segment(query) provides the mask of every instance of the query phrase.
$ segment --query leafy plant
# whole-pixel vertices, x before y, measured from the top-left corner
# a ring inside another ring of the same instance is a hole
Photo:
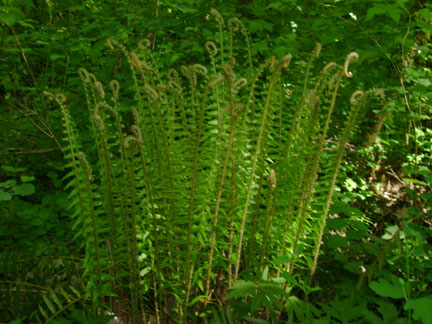
[[[215,284],[216,276],[226,276],[236,292],[241,271],[259,273],[267,262],[270,252],[276,249],[285,255],[289,241],[294,252],[298,246],[316,246],[289,263],[288,271],[293,271],[295,264],[307,264],[312,277],[316,269],[322,236],[345,146],[366,97],[358,90],[351,99],[352,107],[333,155],[321,160],[342,77],[353,75],[348,70],[349,63],[359,57],[356,53],[349,54],[342,69],[334,63],[328,64],[317,78],[311,91],[306,90],[311,82],[308,67],[300,100],[293,108],[283,108],[287,101],[282,93],[283,83],[281,75],[292,59],[288,54],[278,62],[273,58],[257,69],[249,88],[247,79],[236,76],[231,31],[228,51],[224,46],[223,19],[217,11],[212,10],[219,28],[219,48],[211,41],[206,43],[213,71],[198,64],[181,67],[182,80],[177,70],[159,71],[145,40],[139,43],[138,52],[130,52],[118,41],[108,39],[108,46],[125,57],[129,65],[133,83],[132,88],[135,104],[131,109],[132,119],[129,134],[125,131],[121,111],[120,84],[114,80],[110,82],[111,96],[107,95],[101,82],[83,68],[79,70],[84,86],[90,119],[90,133],[95,154],[86,158],[76,124],[71,117],[63,94],[45,94],[61,106],[66,131],[72,179],[68,186],[73,188],[71,195],[76,225],[85,224],[76,236],[82,238],[86,251],[84,275],[89,276],[86,290],[97,308],[99,297],[113,296],[114,292],[125,287],[122,281],[129,277],[132,313],[146,317],[141,298],[152,292],[156,322],[161,322],[177,313],[178,321],[187,322],[190,307],[197,309],[207,305],[215,291],[222,288]],[[284,293],[282,289],[268,283],[258,283],[258,291],[254,303],[270,307],[274,303],[282,308],[277,296]],[[248,268],[242,266],[244,248],[256,241],[262,242],[259,258],[249,255]],[[170,312],[162,312],[168,305],[164,295],[167,291],[176,298]],[[320,111],[320,101],[329,85],[331,99],[323,102],[329,105]],[[269,243],[283,232],[272,233],[275,224],[286,230],[273,247]],[[239,20],[232,20],[235,30],[245,30]],[[262,203],[265,209],[265,222],[258,221]],[[309,64],[318,57],[321,48],[318,44]],[[254,210],[253,223],[248,222],[249,210]],[[294,222],[289,221],[290,214],[299,214]],[[187,228],[186,235],[180,235],[182,226]],[[316,182],[319,172],[323,174],[322,181]],[[276,320],[274,311],[269,309],[272,320]],[[269,183],[261,180],[269,173]],[[247,234],[252,224],[254,236]],[[322,195],[315,197],[316,187]],[[260,238],[254,237],[256,233],[263,233]],[[249,71],[252,63],[249,55]]]
[[[4,214],[0,234],[2,241],[2,310],[8,304],[6,319],[58,322],[99,322],[107,308],[129,322],[266,322],[311,323],[344,322],[375,323],[429,321],[421,307],[428,306],[430,219],[430,68],[430,5],[417,2],[374,1],[341,2],[317,1],[306,5],[289,0],[271,2],[260,0],[231,3],[176,0],[169,3],[157,1],[141,7],[137,1],[127,1],[121,6],[109,1],[51,2],[35,7],[30,1],[8,0],[0,9],[0,23],[2,27],[0,99],[7,108],[0,119],[3,164],[0,187],[0,211]],[[62,291],[81,298],[72,304]],[[62,154],[67,159],[66,170],[60,167]],[[355,82],[348,80],[354,67]],[[72,202],[67,210],[66,196]]]

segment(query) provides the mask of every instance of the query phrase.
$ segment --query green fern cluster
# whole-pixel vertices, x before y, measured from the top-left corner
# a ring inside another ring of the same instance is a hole
[[[108,46],[128,61],[133,86],[135,106],[126,107],[122,104],[120,85],[115,79],[105,86],[91,73],[84,69],[79,70],[86,97],[92,143],[84,143],[62,94],[46,94],[60,105],[62,111],[68,155],[70,197],[76,223],[77,236],[85,248],[84,273],[86,280],[86,299],[92,299],[95,312],[101,303],[109,300],[111,308],[127,292],[133,323],[152,321],[165,324],[170,319],[184,323],[201,314],[208,304],[225,300],[225,288],[237,282],[241,276],[257,276],[269,265],[277,277],[283,270],[292,273],[297,270],[311,280],[316,271],[322,238],[344,151],[366,97],[360,90],[353,94],[349,114],[333,149],[328,147],[328,132],[343,78],[352,77],[348,66],[359,57],[356,53],[349,54],[342,67],[330,62],[317,76],[311,76],[311,68],[321,49],[318,44],[308,63],[299,101],[294,103],[287,91],[285,75],[291,61],[289,54],[279,60],[272,58],[260,64],[252,60],[247,31],[238,19],[230,19],[228,38],[224,32],[224,19],[214,9],[211,13],[219,26],[220,37],[217,43],[210,41],[205,44],[210,63],[209,67],[196,64],[159,72],[147,40],[141,41],[133,53],[116,40],[108,40]],[[247,43],[247,63],[242,68],[232,53],[235,32],[241,32]],[[288,262],[278,267],[270,263],[275,256],[287,256]],[[330,152],[322,158],[324,150]]]

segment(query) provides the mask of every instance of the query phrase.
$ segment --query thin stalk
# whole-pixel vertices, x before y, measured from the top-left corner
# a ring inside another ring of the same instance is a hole
[[[231,125],[230,134],[227,151],[225,157],[222,170],[221,177],[218,188],[217,192],[217,196],[215,209],[215,213],[213,219],[212,234],[210,244],[209,259],[209,263],[207,275],[207,279],[206,294],[207,298],[211,298],[210,289],[211,275],[213,263],[214,251],[216,245],[216,241],[217,227],[219,219],[220,204],[221,204],[223,188],[225,181],[228,166],[234,141],[236,123],[238,115],[232,117]]]
[[[272,222],[273,220],[274,208],[275,200],[272,193],[276,187],[276,175],[274,169],[271,169],[270,172],[268,184],[268,189],[267,193],[266,206],[265,222],[263,234],[263,241],[261,251],[260,263],[259,270],[257,275],[263,271],[265,258],[267,253],[269,238],[270,238]]]
[[[195,136],[195,145],[192,163],[192,173],[191,186],[189,206],[188,221],[187,237],[186,266],[186,277],[188,280],[186,284],[185,308],[183,321],[187,321],[187,306],[189,302],[190,295],[191,289],[191,281],[193,277],[192,271],[193,269],[191,260],[192,238],[192,231],[193,217],[195,210],[195,199],[197,183],[198,164],[199,154],[200,141],[202,136],[206,103],[208,97],[208,93],[211,86],[209,82],[204,91],[202,102],[200,106],[200,114],[197,132]]]
[[[282,69],[288,67],[291,57],[289,54],[280,61],[275,71],[272,76],[269,87],[265,104],[258,136],[257,141],[256,150],[253,159],[250,177],[248,187],[245,205],[242,217],[239,238],[239,245],[237,251],[237,257],[234,275],[234,282],[237,282],[240,265],[244,232],[248,210],[252,194],[252,190],[254,182],[256,167],[259,154],[260,154],[263,135],[267,120],[267,116],[269,112],[272,95],[277,79],[278,74],[280,73]]]
[[[336,156],[336,160],[332,174],[329,190],[324,206],[324,212],[321,221],[319,233],[316,243],[316,247],[315,249],[312,268],[310,272],[309,285],[311,284],[317,265],[320,248],[324,230],[325,228],[327,217],[329,213],[333,195],[336,183],[338,173],[345,149],[347,143],[351,133],[352,128],[356,120],[361,107],[364,102],[360,103],[353,99],[357,100],[354,96],[360,95],[364,96],[363,92],[357,90],[353,95],[351,99],[353,106],[343,134],[339,141]]]

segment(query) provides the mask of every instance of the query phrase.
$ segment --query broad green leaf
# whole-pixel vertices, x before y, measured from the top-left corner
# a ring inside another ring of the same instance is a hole
[[[419,78],[415,80],[417,83],[425,87],[429,87],[432,83],[429,79],[423,78]]]
[[[0,22],[4,23],[5,24],[9,27],[11,27],[19,20],[23,19],[25,16],[23,12],[17,8],[15,7],[1,7],[0,10]]]
[[[390,17],[397,23],[399,22],[401,14],[401,12],[398,8],[394,7],[390,8],[389,8],[388,12],[387,12]]]
[[[395,305],[392,303],[386,300],[377,300],[378,308],[378,310],[381,314],[383,318],[385,323],[389,323],[393,320],[397,318],[399,313]]]
[[[399,279],[396,277],[394,278],[393,279],[393,283],[391,283],[385,279],[381,277],[378,281],[374,281],[369,284],[369,287],[376,293],[381,296],[385,297],[389,297],[397,299],[402,298],[405,296],[403,288],[402,283],[397,281]]]
[[[397,23],[399,22],[400,18],[402,12],[400,8],[397,4],[387,4],[377,3],[379,4],[374,4],[368,11],[366,20],[371,20],[374,16],[379,15],[387,15],[393,20]]]
[[[381,4],[376,4],[369,8],[366,16],[366,20],[368,20],[372,19],[375,15],[379,15],[384,14],[387,12],[387,8],[385,5]]]
[[[421,319],[424,324],[432,324],[432,295],[429,295],[429,296],[416,299],[411,299],[406,302],[404,306],[405,311],[406,310],[412,310],[414,311],[413,315],[414,319]]]
[[[385,233],[382,237],[382,239],[386,240],[390,240],[399,229],[399,227],[397,225],[387,226]]]
[[[35,188],[33,184],[22,184],[14,187],[14,190],[15,194],[23,196],[27,196],[32,194],[35,192]]]
[[[0,201],[8,201],[12,199],[12,195],[10,195],[10,194],[6,192],[1,189],[0,190]]]
[[[432,25],[427,23],[424,21],[420,19],[416,18],[415,21],[415,22],[417,25],[423,32],[428,33],[432,33]]]
[[[8,188],[15,187],[17,183],[16,180],[12,179],[10,179],[5,182],[0,183],[0,187],[4,187]]]

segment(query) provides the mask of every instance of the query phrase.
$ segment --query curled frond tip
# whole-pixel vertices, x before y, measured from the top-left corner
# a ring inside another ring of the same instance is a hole
[[[322,74],[326,74],[332,69],[335,67],[337,67],[337,64],[335,62],[331,62],[329,63],[323,68],[322,73]]]
[[[349,78],[350,78],[353,76],[352,72],[348,71],[348,70],[350,63],[355,62],[358,60],[359,56],[359,54],[355,52],[351,52],[347,57],[344,64],[344,68],[343,71],[345,76]]]
[[[239,19],[235,17],[236,18],[229,19],[228,24],[231,29],[236,32],[240,30],[241,31],[244,27],[242,23]]]
[[[354,104],[358,104],[360,100],[364,95],[364,92],[360,90],[356,90],[351,96],[350,101],[350,103],[354,105]]]
[[[63,93],[59,93],[55,95],[55,100],[56,100],[59,105],[60,103],[60,105],[65,103],[67,99],[65,95]]]
[[[152,87],[148,86],[144,86],[143,89],[144,91],[150,95],[151,95],[152,99],[152,100],[156,100],[159,99],[159,95],[158,94]]]
[[[84,68],[79,68],[78,71],[78,73],[81,79],[84,83],[86,83],[90,82],[89,72]]]
[[[210,14],[210,15],[214,17],[217,22],[221,25],[224,25],[224,20],[222,16],[216,9],[212,8],[211,7]]]
[[[211,41],[207,41],[205,44],[205,48],[210,55],[210,56],[214,57],[216,56],[218,51],[217,52],[217,47],[215,43]]]
[[[135,137],[136,142],[138,143],[142,143],[143,139],[142,138],[142,133],[140,127],[136,125],[132,125],[131,128],[131,130]]]

